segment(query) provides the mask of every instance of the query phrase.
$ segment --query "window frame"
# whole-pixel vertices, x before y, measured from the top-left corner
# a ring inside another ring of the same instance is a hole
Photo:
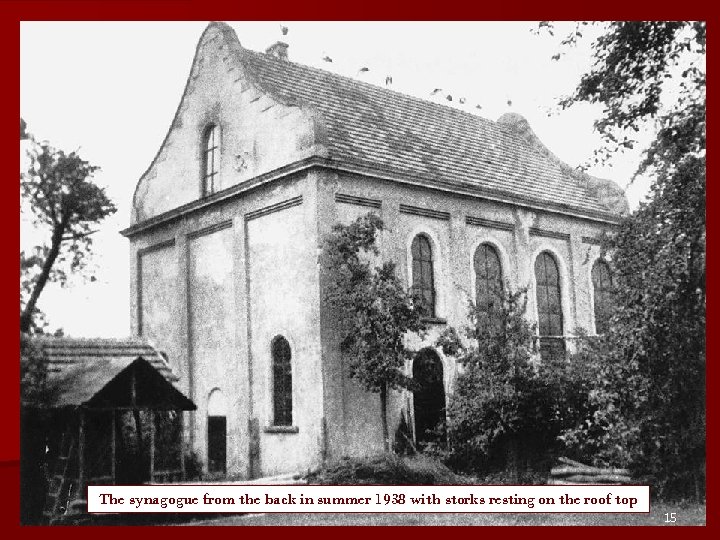
[[[216,180],[219,175],[220,149],[220,126],[214,122],[206,125],[203,130],[201,142],[201,196],[206,197],[211,195],[216,192],[217,185]],[[212,140],[212,146],[209,145]],[[210,163],[210,168],[207,167]]]
[[[537,317],[537,330],[540,347],[540,356],[543,361],[552,360],[557,360],[560,356],[564,356],[567,350],[565,340],[566,313],[564,307],[565,300],[564,296],[567,292],[564,282],[563,270],[558,256],[549,249],[543,249],[537,253],[532,262],[535,302],[535,309]],[[542,257],[546,262],[548,258],[553,263],[556,274],[557,292],[557,313],[542,309],[541,295],[546,298],[545,305],[550,307],[549,285],[547,281],[547,264],[542,265],[545,271],[545,280],[541,283],[538,273],[538,262]],[[543,326],[553,327],[552,318],[544,326],[542,318],[545,313],[548,317],[559,316],[560,333],[543,333]]]
[[[421,308],[423,318],[427,318],[432,319],[437,318],[438,297],[436,283],[436,271],[435,267],[436,259],[434,253],[434,243],[431,237],[425,232],[420,232],[413,235],[410,245],[411,288],[415,297],[419,289],[422,301],[419,307]],[[429,255],[429,259],[416,259],[416,244],[418,244],[417,253],[422,258],[422,246],[418,245],[422,241],[426,242]],[[425,301],[425,292],[429,293],[429,307]],[[419,276],[416,270],[416,260],[419,265]],[[425,279],[429,273],[429,279]]]
[[[592,294],[593,324],[596,335],[601,335],[609,331],[608,321],[609,317],[602,321],[603,328],[599,330],[598,321],[598,289],[595,278],[596,272],[596,268],[604,267],[606,271],[609,284],[607,288],[600,289],[601,297],[607,302],[609,297],[612,293],[614,287],[612,274],[610,266],[608,262],[602,258],[598,258],[594,262],[590,270],[590,282]]]
[[[292,347],[288,339],[283,335],[277,335],[272,340],[270,345],[271,367],[271,386],[272,390],[271,397],[272,419],[270,425],[273,427],[293,427],[293,392]],[[287,358],[279,358],[277,354],[281,353],[278,349],[279,344],[284,344],[287,348]],[[282,360],[283,365],[279,365]]]
[[[477,310],[488,315],[488,322],[493,320],[491,312],[499,313],[499,310],[480,309],[479,294],[480,290],[479,285],[480,281],[477,262],[478,254],[483,250],[491,252],[497,261],[498,275],[496,284],[499,284],[499,295],[494,295],[499,301],[498,307],[502,306],[505,293],[505,272],[503,255],[501,251],[495,243],[488,241],[482,241],[476,245],[472,255],[472,262],[471,260],[473,281],[474,299],[475,305]],[[486,276],[484,280],[486,283],[490,283],[490,279]],[[486,261],[486,271],[487,269],[487,258]]]

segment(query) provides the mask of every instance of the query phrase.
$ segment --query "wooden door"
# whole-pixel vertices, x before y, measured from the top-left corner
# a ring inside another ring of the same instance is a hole
[[[208,473],[216,473],[225,474],[226,470],[226,416],[208,416]]]
[[[443,381],[443,368],[442,363],[436,352],[431,349],[426,349],[419,352],[413,363],[413,378],[419,384],[419,389],[414,392],[414,413],[416,442],[421,446],[429,442],[435,442],[443,444],[445,439],[445,393]]]

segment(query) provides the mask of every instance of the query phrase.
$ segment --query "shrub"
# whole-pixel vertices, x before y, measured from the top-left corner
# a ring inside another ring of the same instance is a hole
[[[502,304],[493,315],[493,321],[488,321],[488,312],[481,312],[471,302],[469,316],[470,324],[461,330],[465,342],[454,328],[447,330],[437,342],[446,354],[456,356],[461,368],[448,408],[448,431],[450,442],[448,463],[460,469],[477,472],[495,471],[508,468],[517,474],[520,469],[534,468],[539,469],[549,468],[550,460],[563,448],[558,436],[588,414],[587,383],[584,373],[573,369],[564,359],[552,362],[539,363],[534,345],[536,328],[525,317],[527,299],[525,290],[506,294]]]
[[[652,485],[656,495],[664,499],[679,499],[691,497],[697,500],[703,500],[705,484],[704,457],[704,419],[698,400],[704,397],[702,389],[703,370],[687,358],[686,365],[675,369],[683,372],[685,378],[674,378],[672,369],[662,378],[654,368],[647,367],[648,360],[640,361],[629,360],[631,348],[620,347],[618,335],[586,337],[579,340],[577,352],[570,358],[576,372],[583,369],[582,377],[587,391],[588,407],[575,424],[564,429],[560,436],[568,454],[575,458],[601,466],[618,466],[631,468],[634,477]]]

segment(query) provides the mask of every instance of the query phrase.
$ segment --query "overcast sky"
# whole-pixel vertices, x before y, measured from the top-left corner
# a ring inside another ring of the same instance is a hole
[[[67,151],[78,150],[85,159],[103,168],[95,180],[106,188],[119,209],[116,215],[104,223],[95,245],[96,283],[85,283],[78,279],[66,290],[50,284],[40,297],[39,307],[46,312],[52,328],[63,327],[67,335],[112,337],[129,335],[129,243],[117,232],[128,226],[132,194],[139,177],[149,165],[169,127],[184,88],[198,40],[207,22],[22,22],[21,27],[20,60],[21,114],[34,136]],[[244,47],[261,51],[281,38],[289,43],[290,59],[384,86],[386,75],[393,78],[393,89],[452,105],[493,120],[509,110],[526,116],[536,134],[554,153],[574,167],[586,161],[600,140],[591,127],[600,110],[584,105],[557,112],[558,97],[570,93],[591,62],[588,39],[557,62],[550,59],[558,50],[562,29],[570,29],[569,23],[560,24],[555,36],[533,34],[534,23],[492,22],[286,22],[288,36],[282,36],[280,22],[230,22]],[[626,188],[640,158],[637,153],[620,157],[609,166],[588,169],[593,175],[609,178]],[[633,209],[647,191],[647,181],[637,181],[626,190]],[[21,248],[39,241],[38,233],[21,220]],[[438,87],[443,90],[431,98],[431,92]],[[322,61],[328,55],[334,62]]]

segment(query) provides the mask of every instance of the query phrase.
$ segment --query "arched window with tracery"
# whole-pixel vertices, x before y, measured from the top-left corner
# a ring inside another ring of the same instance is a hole
[[[411,246],[413,291],[415,298],[416,304],[423,316],[428,317],[436,317],[436,293],[434,283],[434,279],[433,256],[431,244],[429,238],[423,234],[419,234],[414,238]]]
[[[273,425],[278,426],[292,426],[292,380],[291,357],[291,350],[289,342],[282,336],[278,336],[273,341],[271,346],[273,377]]]
[[[565,354],[565,344],[563,336],[563,320],[560,275],[558,265],[554,257],[549,252],[541,252],[535,262],[536,301],[538,318],[538,329],[540,337],[540,351],[542,360],[550,360],[562,358]]]
[[[609,321],[611,314],[612,279],[609,266],[605,261],[597,260],[593,266],[591,274],[593,289],[594,306],[595,330],[597,334],[604,334],[608,332],[609,328]]]
[[[203,134],[202,149],[203,149],[202,158],[202,195],[207,196],[215,192],[216,188],[216,180],[218,175],[220,152],[219,148],[220,138],[219,127],[214,124],[207,126]]]
[[[503,299],[503,280],[501,262],[497,251],[491,244],[483,243],[476,249],[473,262],[475,274],[476,304],[476,310],[485,323],[496,326],[502,324],[501,311]]]

